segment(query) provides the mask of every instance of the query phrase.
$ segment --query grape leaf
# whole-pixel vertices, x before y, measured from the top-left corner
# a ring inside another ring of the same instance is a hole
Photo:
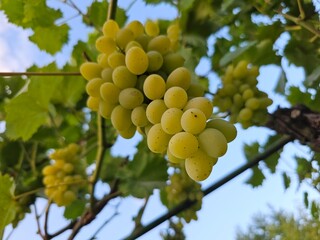
[[[270,170],[273,173],[277,172],[276,171],[276,167],[278,163],[280,156],[280,151],[277,151],[275,152],[265,159],[265,161],[264,161],[266,165]],[[278,134],[271,136],[270,135],[267,141],[263,146],[264,151],[265,150],[268,149],[270,145],[277,141],[281,138],[281,135],[276,135]]]
[[[63,44],[67,43],[68,39],[68,35],[69,27],[67,24],[63,24],[59,26],[53,25],[49,27],[44,27],[38,26],[34,28],[34,34],[28,38],[30,39],[30,40],[37,44],[37,45],[40,49],[45,51],[51,54],[53,54],[61,50]]]
[[[5,13],[8,18],[9,21],[15,24],[23,26],[24,12],[24,0],[14,0],[16,1],[8,0],[2,0],[0,3],[0,7]]]
[[[84,212],[86,204],[86,201],[78,199],[77,199],[68,206],[65,209],[64,213],[64,217],[67,219],[73,220],[80,216]]]
[[[5,109],[7,113],[6,122],[6,134],[9,138],[13,139],[17,139],[21,136],[23,140],[28,140],[39,127],[46,122],[47,116],[47,109],[40,105],[37,100],[32,97],[27,93],[23,93],[18,96],[14,98],[6,104]]]
[[[257,187],[261,185],[262,185],[263,181],[265,178],[265,177],[262,171],[261,171],[257,166],[252,168],[252,173],[248,180],[247,179],[246,183],[251,185],[253,187]]]
[[[291,181],[290,177],[285,173],[282,174],[285,190],[286,189],[288,189],[290,185]]]
[[[8,175],[4,175],[0,174],[0,190],[1,194],[0,201],[0,217],[1,215],[0,222],[0,239],[2,239],[6,225],[10,224],[14,219],[17,211],[17,207],[16,203],[14,199],[14,192],[15,186],[13,180]]]

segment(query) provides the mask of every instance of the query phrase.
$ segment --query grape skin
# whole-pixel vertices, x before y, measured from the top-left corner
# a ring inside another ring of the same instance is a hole
[[[182,131],[181,120],[181,118],[183,114],[182,110],[177,108],[169,108],[162,114],[161,119],[161,125],[164,131],[169,134],[175,134]]]
[[[198,144],[199,144],[197,139],[193,134],[186,132],[180,132],[176,134],[170,139],[169,146],[169,150],[174,156],[178,158],[185,159],[191,156],[198,150]]]
[[[171,137],[171,135],[170,135],[163,131],[163,130],[160,123],[153,125],[148,132],[147,137],[147,144],[150,150],[155,153],[165,153],[167,149],[169,141]]]
[[[218,158],[222,156],[226,153],[227,149],[227,141],[225,137],[219,130],[212,128],[206,128],[204,131],[199,134],[198,138],[199,144],[199,148],[204,152],[211,157],[216,158]]]
[[[195,135],[198,134],[203,131],[206,126],[206,119],[207,121],[205,114],[199,109],[195,108],[191,108],[191,109],[186,110],[183,114],[181,118],[181,125],[184,131],[191,133]]]
[[[147,69],[149,64],[149,60],[147,55],[144,51],[144,50],[139,47],[131,47],[127,52],[125,56],[125,63],[130,72],[136,75],[139,75],[144,73]]]
[[[145,80],[143,86],[143,91],[146,96],[147,97],[151,100],[159,99],[163,97],[165,93],[166,89],[166,84],[164,80],[160,75],[156,74],[150,74]]]
[[[176,87],[172,87],[167,90],[164,95],[164,101],[167,107],[170,108],[174,108],[183,109],[183,108],[186,104],[188,100],[188,96],[186,92],[183,88],[175,86]]]

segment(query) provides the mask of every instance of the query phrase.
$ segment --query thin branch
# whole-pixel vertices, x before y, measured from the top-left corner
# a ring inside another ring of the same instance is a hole
[[[258,155],[249,162],[248,162],[229,174],[207,188],[203,192],[204,196],[209,194],[225,184],[247,170],[255,166],[261,161],[265,159],[271,155],[275,152],[279,150],[289,142],[293,141],[293,138],[290,136],[285,136],[279,140],[275,142],[264,152]],[[197,202],[197,200],[187,200],[178,205],[174,208],[170,210],[166,213],[147,225],[125,238],[125,240],[132,240],[136,239],[151,230],[172,217],[187,209]]]
[[[0,72],[0,76],[78,76],[82,74],[79,72]]]
[[[38,234],[44,239],[45,239],[45,237],[42,233],[39,220],[40,216],[38,213],[37,209],[36,204],[32,205],[34,206],[34,210],[36,221],[37,226],[38,230]]]
[[[135,227],[133,232],[137,231],[136,230],[141,228],[142,227],[141,220],[146,208],[150,196],[147,196],[145,199],[145,201],[143,205],[139,210],[137,214],[134,219],[135,223]]]
[[[297,0],[299,10],[300,14],[299,18],[302,20],[306,19],[305,18],[305,14],[304,10],[302,6],[301,0]]]
[[[50,238],[47,238],[51,235],[48,234],[48,227],[49,213],[51,205],[51,200],[49,200],[45,210],[45,214],[44,227],[44,232],[47,240],[48,239]]]
[[[117,5],[117,0],[111,0],[109,4],[108,9],[107,20],[111,19],[115,19],[116,15]]]

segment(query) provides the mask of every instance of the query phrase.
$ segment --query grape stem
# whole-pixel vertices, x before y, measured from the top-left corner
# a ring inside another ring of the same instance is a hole
[[[288,143],[294,140],[294,138],[286,135],[274,143],[267,149],[262,153],[255,156],[252,160],[241,166],[237,169],[216,182],[207,188],[202,191],[204,196],[205,196],[211,193],[228,182],[247,170],[255,166],[261,161],[265,159],[274,153],[279,150]],[[166,213],[161,216],[142,228],[139,229],[129,236],[124,239],[127,240],[132,240],[136,239],[151,230],[172,217],[178,214],[187,209],[193,205],[198,201],[196,200],[192,201],[188,199],[170,210]]]

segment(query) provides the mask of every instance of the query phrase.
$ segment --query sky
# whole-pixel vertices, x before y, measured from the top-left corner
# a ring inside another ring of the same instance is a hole
[[[279,174],[272,175],[266,172],[267,179],[262,186],[254,189],[245,183],[250,174],[250,170],[241,175],[204,198],[202,208],[198,215],[199,220],[187,224],[184,229],[188,240],[200,239],[205,240],[215,239],[220,240],[233,240],[237,229],[244,229],[250,223],[253,216],[258,213],[268,213],[272,209],[278,210],[282,209],[295,213],[302,205],[302,190],[307,189],[303,184],[299,189],[296,181],[293,180],[292,186],[289,190],[284,189],[282,180]],[[62,53],[52,56],[38,50],[36,46],[28,41],[31,31],[18,28],[7,22],[6,18],[0,12],[0,71],[23,71],[33,64],[44,65],[56,59],[62,66],[67,60],[73,45],[80,39],[85,40],[90,29],[83,27],[80,17],[71,19],[68,24],[74,26],[71,32],[69,45],[63,48]],[[128,235],[133,226],[132,219],[139,207],[143,204],[142,200],[131,198],[120,201],[115,201],[101,213],[94,223],[84,228],[76,238],[76,240],[87,240],[103,222],[117,210],[119,214],[97,235],[98,239],[103,239],[118,240]],[[256,141],[263,143],[267,136],[274,133],[270,130],[253,127],[244,131],[237,124],[238,137],[229,144],[227,153],[219,161],[209,178],[202,183],[204,189],[233,171],[246,162],[242,149],[244,145]],[[172,8],[164,4],[157,8],[146,6],[140,1],[135,2],[128,13],[130,20],[139,20],[143,22],[148,18],[154,19],[158,18],[171,19],[177,17],[177,12]],[[282,97],[271,93],[275,86],[281,70],[272,65],[261,69],[258,87],[271,94],[271,98],[275,99],[275,103],[270,108],[271,112],[278,106],[289,106]],[[307,149],[297,143],[287,145],[282,153],[278,169],[294,170],[295,165],[291,159],[294,154],[304,156],[308,155]],[[41,238],[36,235],[36,224],[32,212],[18,227],[10,239],[16,240],[28,238],[36,240]],[[142,223],[146,224],[166,212],[159,200],[157,190],[148,203]],[[120,139],[113,148],[113,153],[121,155],[124,146],[127,150],[124,155],[132,155],[135,151],[135,146],[140,136],[135,136],[132,140],[126,140]],[[289,66],[287,62],[283,62],[288,77],[294,86],[303,80],[303,72],[299,69]],[[60,227],[63,222],[61,209],[53,207],[49,224],[51,232]],[[145,240],[160,240],[159,232],[165,230],[167,222],[158,227],[138,239]],[[202,61],[196,70],[199,74],[206,73],[209,67],[207,61]],[[215,89],[219,81],[215,74],[210,74],[211,88]],[[84,12],[90,2],[89,0],[75,1]],[[131,1],[119,0],[119,6],[127,8]],[[67,18],[74,15],[74,12],[69,8],[64,9]],[[36,202],[39,209],[45,207],[45,201],[41,199]],[[105,186],[99,185],[99,195],[107,192]],[[57,1],[47,1],[56,7]],[[62,235],[59,239],[63,240],[68,235]],[[282,36],[284,42],[287,36]],[[6,234],[11,231],[8,227]],[[210,38],[211,43],[215,38]]]

